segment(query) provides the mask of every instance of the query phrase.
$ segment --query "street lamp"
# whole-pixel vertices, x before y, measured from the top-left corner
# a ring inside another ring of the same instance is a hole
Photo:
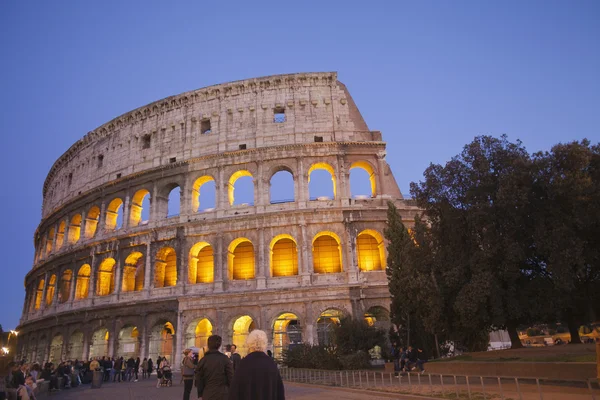
[[[2,347],[1,349],[4,355],[8,355],[9,351],[10,350],[6,347]]]

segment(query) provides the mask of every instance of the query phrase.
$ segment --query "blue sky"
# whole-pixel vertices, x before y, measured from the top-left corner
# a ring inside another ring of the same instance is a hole
[[[521,139],[529,151],[546,150],[553,144],[587,137],[595,143],[600,139],[600,2],[596,1],[352,1],[254,2],[112,1],[4,1],[0,2],[0,128],[4,153],[0,160],[4,182],[0,195],[3,227],[0,234],[5,249],[0,267],[0,292],[4,297],[0,321],[5,330],[17,326],[24,298],[23,278],[32,265],[34,232],[40,219],[42,183],[53,162],[86,132],[131,109],[174,94],[222,82],[273,74],[314,71],[338,71],[339,79],[347,85],[371,130],[381,130],[388,145],[388,160],[402,191],[407,195],[409,183],[420,179],[429,162],[442,163],[460,151],[463,146],[479,134],[508,135],[511,140]]]

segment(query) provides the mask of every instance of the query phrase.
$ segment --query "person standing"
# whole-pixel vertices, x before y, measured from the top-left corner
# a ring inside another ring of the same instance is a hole
[[[148,378],[148,362],[147,358],[144,358],[141,365],[142,369],[142,376],[144,380],[147,376]]]
[[[153,362],[151,358],[148,359],[148,365],[147,376],[149,379],[153,371]]]
[[[181,367],[182,377],[184,384],[184,389],[183,400],[189,400],[190,396],[193,386],[195,370],[195,366],[192,357],[192,351],[189,349],[185,349],[183,352],[184,357],[181,363]]]
[[[134,382],[138,382],[138,373],[140,366],[140,357],[137,357],[135,361],[134,368],[134,372],[135,378]]]
[[[235,373],[236,368],[238,367],[239,363],[242,359],[239,353],[237,353],[237,346],[234,344],[232,344],[231,347],[231,354],[230,358],[233,364],[233,369]]]
[[[196,386],[198,391],[198,398],[205,400],[226,400],[228,397],[228,390],[233,378],[233,367],[229,358],[218,350],[222,344],[222,338],[217,335],[213,335],[208,338],[208,349],[203,358],[199,361],[195,371]]]
[[[254,330],[247,336],[246,346],[249,352],[247,356],[241,360],[237,368],[229,393],[229,400],[285,400],[285,391],[283,383],[276,364],[273,359],[266,354],[268,341],[266,333],[261,330]]]

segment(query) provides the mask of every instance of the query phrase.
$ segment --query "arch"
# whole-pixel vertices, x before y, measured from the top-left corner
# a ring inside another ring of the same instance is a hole
[[[290,276],[298,275],[298,259],[297,244],[294,238],[288,234],[280,234],[272,239],[270,246],[270,259],[271,273],[273,277]]]
[[[376,188],[376,177],[375,172],[373,166],[369,162],[365,161],[357,161],[352,163],[349,169],[350,171],[350,187],[353,197],[366,194],[367,193],[354,193],[353,191],[352,182],[356,180],[353,177],[353,170],[357,169],[361,169],[368,174],[368,178],[370,185],[370,197],[375,198],[377,193]],[[360,181],[356,183],[361,183]]]
[[[84,336],[82,332],[77,330],[70,335],[67,347],[67,354],[66,358],[71,360],[75,360],[77,359],[81,360],[83,357],[83,346]]]
[[[125,361],[126,360],[131,357],[135,358],[139,356],[140,345],[139,338],[139,332],[137,327],[130,325],[126,325],[119,331],[118,338],[118,345],[116,354],[123,357]]]
[[[364,315],[365,320],[369,326],[373,326],[385,329],[389,328],[390,318],[389,311],[385,308],[381,306],[374,306],[370,307]]]
[[[81,233],[81,226],[82,218],[81,214],[75,214],[71,219],[69,226],[68,233],[68,243],[71,244],[77,243],[79,241]]]
[[[229,204],[232,205],[237,204],[241,204],[241,202],[235,202],[235,184],[240,178],[245,177],[250,177],[253,183],[254,178],[251,173],[247,170],[239,170],[232,174],[228,182],[228,194]],[[253,199],[252,204],[255,204]],[[254,198],[254,191],[252,197]]]
[[[132,252],[127,256],[123,270],[122,292],[138,291],[143,290],[144,286],[145,272],[145,264],[142,252]]]
[[[96,296],[106,296],[111,294],[114,292],[115,272],[115,267],[116,261],[111,257],[105,259],[101,262],[97,273],[96,284]]]
[[[110,335],[108,329],[102,327],[93,332],[90,343],[89,354],[89,358],[108,357],[108,344]]]
[[[86,299],[89,293],[89,282],[91,275],[91,268],[89,264],[83,264],[79,269],[77,276],[75,292],[75,300],[79,300]]]
[[[48,338],[44,335],[43,334],[37,342],[36,351],[36,361],[41,364],[43,362],[47,360],[48,342]]]
[[[60,250],[62,247],[64,243],[64,237],[66,226],[66,221],[62,220],[59,225],[56,237],[56,250]]]
[[[215,207],[216,203],[215,179],[212,176],[206,175],[200,177],[195,180],[192,189],[192,211],[197,212],[207,210]],[[213,195],[212,202],[208,197],[208,196],[212,190]],[[206,193],[203,197],[203,192],[210,192]],[[210,185],[204,186],[209,183],[213,183]]]
[[[158,288],[175,286],[177,282],[177,256],[175,250],[171,247],[162,247],[157,253],[155,263],[155,272],[154,287]]]
[[[47,287],[46,290],[46,306],[48,306],[52,305],[54,297],[56,286],[56,284],[57,278],[55,274],[52,274],[48,281]]]
[[[60,282],[60,286],[59,293],[58,297],[59,303],[65,303],[70,299],[70,295],[73,275],[73,271],[70,269],[66,269],[68,270],[63,271]]]
[[[89,239],[94,237],[96,232],[99,220],[100,212],[100,208],[94,205],[88,211],[85,223],[85,238]]]
[[[133,196],[130,210],[129,227],[135,227],[146,221],[143,220],[142,214],[146,214],[144,211],[144,201],[150,198],[150,192],[145,189],[140,189]]]
[[[246,345],[246,340],[249,333],[253,331],[256,327],[253,319],[248,315],[244,315],[235,319],[233,326],[232,343],[236,345],[239,354],[243,357],[247,355],[248,349]]]
[[[254,247],[251,241],[246,238],[237,238],[231,242],[228,248],[228,271],[231,280],[243,280],[254,279],[255,275],[255,264]]]
[[[337,273],[342,272],[342,258],[341,243],[339,238],[335,233],[328,231],[324,231],[317,234],[313,239],[312,245],[313,259],[313,267],[315,273]]]
[[[119,198],[114,198],[109,204],[106,210],[106,215],[105,226],[108,231],[119,229],[122,227],[122,215],[123,201]]]
[[[203,350],[207,349],[207,342],[208,338],[213,334],[213,325],[208,318],[194,319],[188,326],[186,333],[186,347],[196,347]]]
[[[331,345],[332,343],[331,333],[334,325],[339,325],[341,320],[344,315],[342,311],[335,309],[331,308],[322,312],[317,320],[317,329],[318,345]]]
[[[51,341],[50,350],[48,361],[56,364],[62,360],[63,335],[59,334],[56,334]]]
[[[39,310],[41,306],[43,296],[43,292],[45,284],[45,280],[41,279],[38,284],[35,301],[35,310]]]
[[[46,258],[52,251],[54,241],[55,231],[53,227],[49,230],[47,237],[46,244]]]
[[[330,164],[323,162],[317,162],[319,163],[312,164],[307,173],[308,177],[309,191],[309,198],[312,200],[317,200],[322,196],[311,196],[311,184],[310,186],[311,179],[311,175],[314,171],[319,170],[323,170],[328,172],[331,176],[332,185],[333,199],[337,198],[336,187],[336,177],[334,168]]]
[[[378,232],[371,229],[361,231],[357,237],[357,250],[359,270],[364,272],[367,271],[375,271],[384,270],[386,265],[385,246],[382,235]]]
[[[295,198],[294,177],[292,172],[286,167],[280,167],[280,169],[273,174],[270,179],[269,193],[270,195],[270,203],[273,204],[289,202],[294,202]]]
[[[158,323],[153,326],[150,332],[149,351],[148,357],[154,360],[159,356],[166,357],[171,364],[173,361],[173,338],[175,335],[175,330],[173,325],[171,322],[163,320],[164,321]]]
[[[212,283],[214,280],[214,253],[213,248],[208,242],[197,242],[190,250],[188,264],[188,280],[190,284],[205,283]]]
[[[178,186],[174,186],[170,191],[168,196],[167,213],[167,218],[178,216],[180,215],[181,197],[181,188]]]
[[[290,313],[281,313],[275,320],[273,324],[273,350],[274,358],[281,359],[283,350],[287,350],[290,344],[302,343],[302,333],[299,319],[296,314]]]

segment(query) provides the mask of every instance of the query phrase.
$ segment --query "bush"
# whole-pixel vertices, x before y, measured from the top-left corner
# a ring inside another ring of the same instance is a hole
[[[370,360],[370,355],[362,351],[359,351],[352,354],[344,355],[340,356],[339,359],[342,369],[347,370],[352,370],[367,369],[371,367]]]
[[[341,363],[334,349],[330,347],[305,344],[300,344],[283,351],[283,364],[292,368],[300,368],[323,369],[336,370],[341,368]]]
[[[368,325],[364,319],[343,318],[338,325],[334,327],[332,336],[338,350],[342,354],[352,354],[358,351],[366,352],[378,345],[383,349],[389,347],[387,343],[385,331]]]

